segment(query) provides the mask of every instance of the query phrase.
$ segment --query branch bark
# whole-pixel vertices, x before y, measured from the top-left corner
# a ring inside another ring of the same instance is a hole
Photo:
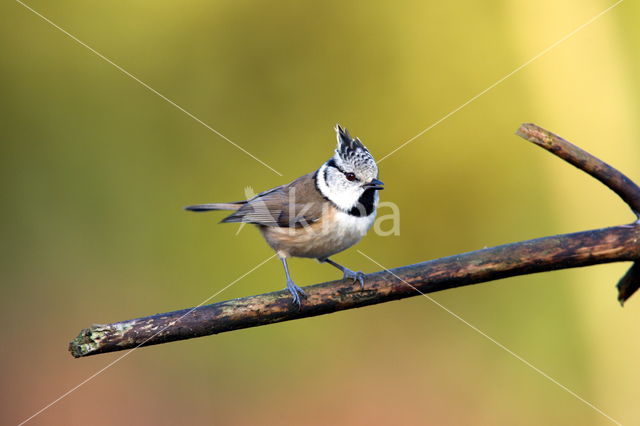
[[[640,187],[626,176],[613,167],[557,135],[531,123],[525,123],[518,130],[516,134],[531,142],[545,149],[594,177],[613,191],[628,205],[640,221]]]
[[[300,308],[291,303],[290,295],[285,290],[237,299],[105,325],[95,325],[83,330],[68,346],[74,358],[170,342],[296,319],[314,316],[381,303],[433,292],[520,275],[620,261],[635,261],[634,265],[618,284],[620,303],[626,300],[640,287],[640,219],[632,224],[536,239],[499,246],[378,272],[366,276],[364,290],[349,281],[335,281],[304,287],[308,297]],[[640,218],[640,188],[617,170],[560,137],[532,124],[523,124],[517,133],[593,176],[615,192],[628,204],[636,216]]]

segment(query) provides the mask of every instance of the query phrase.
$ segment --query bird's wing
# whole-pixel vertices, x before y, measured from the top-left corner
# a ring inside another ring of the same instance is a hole
[[[266,226],[285,227],[299,227],[312,224],[320,220],[324,206],[326,202],[316,189],[313,173],[301,177],[288,184],[265,191],[254,197],[232,214],[221,221],[226,223],[233,222],[249,223]]]

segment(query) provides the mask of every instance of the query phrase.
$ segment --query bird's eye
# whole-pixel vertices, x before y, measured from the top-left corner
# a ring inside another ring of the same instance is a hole
[[[352,181],[356,180],[356,177],[354,173],[348,172],[350,173],[345,173],[345,176],[348,181]]]

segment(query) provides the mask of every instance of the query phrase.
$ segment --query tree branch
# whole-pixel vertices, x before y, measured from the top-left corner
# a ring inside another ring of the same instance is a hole
[[[364,290],[349,281],[335,281],[304,287],[308,297],[300,308],[291,303],[290,294],[285,290],[221,302],[209,305],[104,325],[94,325],[84,330],[68,345],[73,357],[78,357],[164,343],[351,309],[448,289],[520,275],[620,261],[635,261],[634,265],[618,283],[619,299],[622,304],[640,285],[640,220],[632,224],[542,238],[493,247],[366,275]],[[596,178],[617,193],[637,215],[640,210],[640,188],[617,170],[563,139],[533,124],[523,124],[517,134],[546,149]]]
[[[532,123],[525,123],[518,130],[516,134],[547,150],[597,179],[612,190],[628,205],[640,221],[640,187],[623,174],[608,164],[562,138]]]

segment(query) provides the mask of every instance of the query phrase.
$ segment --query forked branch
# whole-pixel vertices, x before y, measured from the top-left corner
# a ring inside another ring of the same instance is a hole
[[[608,187],[620,197],[631,209],[638,219],[640,219],[640,187],[619,171],[585,151],[562,138],[532,123],[525,123],[518,130],[516,134],[531,142],[545,149],[592,176]]]
[[[625,301],[640,287],[640,220],[632,224],[536,239],[504,245],[433,260],[366,275],[364,290],[352,282],[336,281],[304,287],[308,297],[300,308],[291,303],[291,296],[286,290],[221,302],[209,305],[104,325],[94,325],[84,330],[70,343],[69,348],[74,357],[79,357],[163,343],[335,312],[414,296],[513,276],[620,261],[634,261],[633,265],[618,285],[620,303]],[[561,138],[533,124],[523,124],[516,134],[538,145],[598,179],[622,198],[636,215],[640,218],[640,188],[620,172],[590,154]]]

